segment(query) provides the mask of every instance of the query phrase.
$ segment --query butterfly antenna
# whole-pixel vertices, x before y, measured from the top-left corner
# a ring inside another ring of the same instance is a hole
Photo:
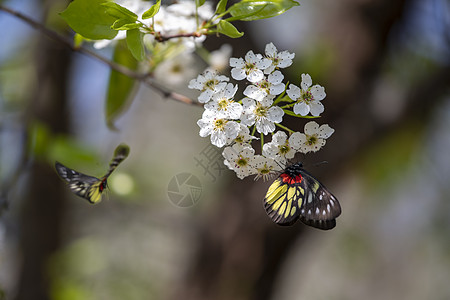
[[[320,161],[322,162],[318,162],[312,165],[315,167],[320,166],[324,164],[328,164],[328,161]]]

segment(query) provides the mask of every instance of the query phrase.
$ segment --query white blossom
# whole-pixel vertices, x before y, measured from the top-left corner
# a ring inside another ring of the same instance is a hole
[[[227,85],[229,78],[223,75],[219,75],[215,72],[207,70],[201,75],[198,75],[196,79],[192,79],[189,83],[188,87],[191,89],[196,89],[202,91],[202,92],[198,98],[198,102],[205,103],[210,101],[213,95],[223,90]]]
[[[267,97],[262,101],[258,102],[254,100],[249,98],[245,98],[242,100],[243,106],[243,112],[241,118],[242,123],[248,126],[255,124],[257,131],[265,135],[275,130],[275,123],[281,123],[284,112],[280,107],[276,106],[272,106],[273,101],[273,97]]]
[[[252,163],[253,167],[255,168],[256,172],[255,180],[257,180],[262,177],[264,181],[266,181],[270,179],[276,174],[280,171],[282,170],[280,163],[276,162],[274,159],[265,157],[261,155],[256,155],[253,160]]]
[[[195,70],[193,67],[194,61],[192,53],[188,52],[182,52],[182,53],[174,57],[165,60],[158,65],[155,71],[155,77],[161,82],[163,82],[171,86],[177,86],[181,84],[185,84],[188,78],[192,78],[195,74]]]
[[[263,155],[267,157],[271,158],[281,163],[285,164],[287,160],[289,160],[293,158],[297,150],[291,144],[291,138],[288,139],[286,133],[282,131],[277,131],[272,137],[272,141],[263,145]]]
[[[255,174],[255,169],[252,164],[254,159],[254,149],[249,146],[244,147],[238,144],[234,144],[233,146],[225,148],[222,154],[225,159],[224,164],[230,169],[236,172],[238,178],[242,179],[250,175]]]
[[[232,53],[232,49],[231,45],[227,44],[223,44],[219,49],[211,52],[209,57],[208,60],[209,65],[208,69],[213,70],[220,72],[226,70],[229,66],[229,60]]]
[[[268,75],[268,77],[256,82],[252,85],[247,86],[243,93],[247,97],[254,99],[258,101],[262,101],[267,95],[275,96],[280,94],[284,91],[285,87],[282,81],[284,79],[284,75],[278,70]]]
[[[303,153],[316,152],[322,148],[326,143],[325,139],[329,138],[334,132],[334,130],[328,124],[324,124],[319,127],[319,124],[314,121],[311,121],[306,124],[304,128],[304,134],[302,133],[299,134],[299,151]]]
[[[294,84],[290,84],[289,89],[285,92],[288,94],[289,98],[297,102],[294,106],[293,110],[295,114],[306,116],[309,112],[314,116],[319,116],[324,110],[324,106],[320,101],[324,99],[326,95],[325,90],[322,86],[318,85],[311,86],[312,82],[310,75],[306,74],[302,74],[301,89]]]
[[[197,8],[195,2],[191,0],[182,0],[168,6],[167,5],[167,10],[175,15],[180,16],[189,17],[195,19],[196,8],[198,13],[200,23],[205,20],[209,20],[214,14],[214,10],[211,2],[206,2],[201,6]]]
[[[252,135],[250,135],[250,131],[248,127],[242,123],[239,123],[240,128],[238,134],[234,139],[230,139],[227,143],[228,144],[232,144],[233,142],[242,145],[240,146],[252,144],[251,143],[252,141],[256,139],[257,140],[258,138]]]
[[[294,53],[290,53],[287,51],[277,52],[277,48],[275,47],[273,43],[269,43],[268,45],[267,43],[265,50],[265,57],[271,60],[271,65],[267,68],[264,71],[265,74],[269,74],[273,72],[276,68],[285,68],[290,66],[295,55]]]
[[[212,95],[212,100],[205,104],[205,109],[212,111],[218,118],[239,119],[241,115],[243,108],[241,104],[234,101],[233,99],[236,92],[237,92],[238,86],[234,86],[232,83],[228,83],[226,87],[222,90]]]
[[[210,135],[211,143],[219,148],[224,146],[229,139],[234,139],[238,135],[239,127],[239,123],[229,120],[225,118],[217,118],[216,114],[206,109],[202,116],[202,119],[198,120],[197,123],[200,128],[199,136],[204,137]]]
[[[246,53],[245,60],[242,58],[230,58],[230,66],[232,67],[231,74],[233,79],[240,80],[247,78],[247,80],[253,83],[260,81],[264,78],[263,70],[270,66],[271,62],[269,59],[265,58],[260,54],[254,54],[251,50]]]

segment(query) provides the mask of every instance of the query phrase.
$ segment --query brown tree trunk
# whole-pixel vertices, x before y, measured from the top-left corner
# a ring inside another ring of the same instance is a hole
[[[45,300],[50,299],[49,281],[47,266],[48,259],[58,248],[60,244],[60,230],[65,201],[62,186],[59,182],[52,165],[51,165],[40,155],[33,156],[37,153],[29,153],[30,162],[27,178],[25,198],[21,208],[20,219],[20,249],[22,260],[16,300]],[[36,122],[48,128],[52,134],[67,133],[68,124],[67,115],[67,80],[71,53],[68,49],[44,36],[38,36],[39,41],[35,45],[36,83],[34,87],[27,116],[28,130]]]

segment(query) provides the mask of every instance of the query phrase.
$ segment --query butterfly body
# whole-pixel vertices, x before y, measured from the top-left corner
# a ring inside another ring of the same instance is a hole
[[[69,168],[58,162],[55,162],[55,168],[60,177],[66,181],[70,190],[75,194],[89,201],[90,203],[95,204],[101,201],[103,193],[107,187],[107,180],[110,175],[117,167],[129,154],[129,147],[123,144],[121,144],[116,148],[113,159],[111,160],[109,170],[103,177],[99,178],[87,175]]]
[[[336,224],[336,218],[341,214],[341,207],[336,197],[328,191],[325,186],[305,170],[300,162],[287,167],[272,184],[269,189],[264,200],[264,207],[269,217],[276,223],[280,225],[291,225],[299,219],[305,224],[319,229],[326,230],[334,228]]]

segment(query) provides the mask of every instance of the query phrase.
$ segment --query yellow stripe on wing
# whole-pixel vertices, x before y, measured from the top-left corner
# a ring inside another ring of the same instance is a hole
[[[95,204],[101,201],[102,196],[102,192],[100,190],[100,186],[102,183],[102,181],[100,179],[99,181],[93,184],[89,187],[87,197],[88,201],[94,204]]]

